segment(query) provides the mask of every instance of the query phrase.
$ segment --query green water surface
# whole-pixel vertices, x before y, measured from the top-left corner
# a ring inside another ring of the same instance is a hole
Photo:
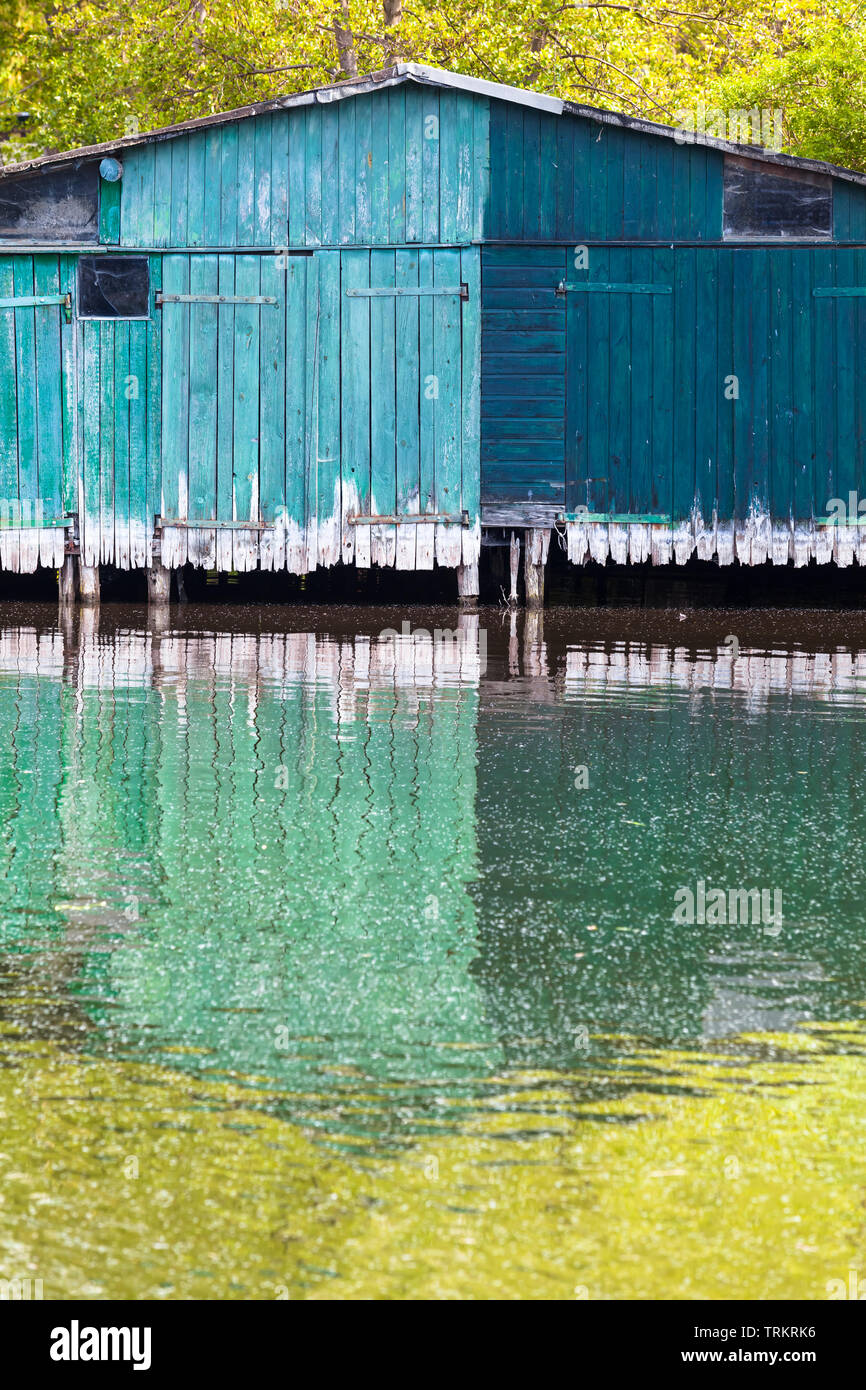
[[[143,611],[108,608],[60,626],[52,609],[13,610],[0,631],[0,1278],[41,1279],[45,1298],[525,1297],[530,1298],[827,1298],[866,1263],[866,930],[866,751],[866,626],[859,618],[609,615],[604,623],[564,612],[530,618],[489,610],[468,621],[456,655],[419,638],[381,638],[408,616],[391,610],[180,609],[150,627]],[[709,887],[781,889],[782,923],[675,923],[675,892],[700,880]],[[410,613],[412,629],[456,626],[455,612]],[[739,657],[724,641],[741,626]]]

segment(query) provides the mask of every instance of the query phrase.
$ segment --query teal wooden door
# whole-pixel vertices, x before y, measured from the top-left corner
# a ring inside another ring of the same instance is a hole
[[[87,565],[112,564],[121,569],[142,568],[150,563],[154,518],[160,507],[159,446],[160,345],[159,324],[153,305],[159,282],[160,262],[158,257],[150,260],[149,318],[145,319],[78,318],[76,325],[76,367],[78,412],[76,501],[82,561]]]
[[[378,564],[409,568],[431,568],[434,560],[452,566],[464,558],[462,512],[467,511],[473,529],[479,511],[479,356],[478,249],[447,249],[354,250],[341,253],[341,359],[342,483],[345,532],[354,531],[354,558],[359,565]]]
[[[165,255],[162,265],[162,289],[158,300],[162,332],[162,446],[163,522],[260,524],[260,467],[263,456],[260,409],[263,392],[263,366],[269,355],[283,361],[285,289],[275,255]]]
[[[76,446],[74,427],[74,347],[72,322],[73,262],[69,256],[47,255],[8,255],[0,257],[0,563],[6,568],[31,572],[37,564],[56,565],[62,562],[66,514],[75,510]]]
[[[592,247],[588,253],[588,269],[574,269],[571,250],[567,255],[564,279],[558,291],[566,300],[566,511],[570,514],[585,509],[594,520],[669,520],[672,498],[673,422],[674,252],[666,250]]]

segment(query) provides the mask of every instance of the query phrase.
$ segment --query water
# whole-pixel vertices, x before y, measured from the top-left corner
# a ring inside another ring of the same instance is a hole
[[[46,1297],[221,1298],[352,1297],[823,1298],[863,1260],[866,949],[864,945],[866,624],[858,615],[559,611],[536,618],[484,609],[455,646],[378,635],[407,618],[394,610],[183,609],[149,627],[142,609],[109,608],[58,627],[56,609],[7,608],[0,644],[0,1278],[41,1279]],[[782,922],[675,923],[675,894],[711,887],[781,890]],[[412,630],[454,627],[455,613],[413,610]]]

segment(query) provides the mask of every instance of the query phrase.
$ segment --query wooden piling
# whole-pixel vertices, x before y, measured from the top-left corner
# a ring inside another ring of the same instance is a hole
[[[76,599],[78,586],[77,561],[75,555],[67,554],[59,571],[59,600],[61,605],[65,607],[73,605]]]
[[[148,605],[155,607],[168,605],[170,597],[170,587],[171,573],[170,569],[159,561],[154,561],[147,570]]]
[[[99,566],[84,565],[79,561],[78,565],[79,593],[79,601],[81,605],[93,607],[100,605],[100,573]]]
[[[462,564],[458,566],[458,592],[459,600],[462,605],[471,605],[477,603],[480,589],[479,578],[479,566],[477,562],[473,564]]]
[[[527,608],[543,608],[545,570],[551,533],[550,529],[530,529],[525,532],[524,577]]]
[[[512,531],[510,539],[510,584],[509,603],[516,605],[518,601],[518,579],[520,555],[520,541],[518,532]]]

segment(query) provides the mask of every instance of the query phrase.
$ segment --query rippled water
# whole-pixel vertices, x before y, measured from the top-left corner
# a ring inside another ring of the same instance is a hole
[[[823,1297],[863,1259],[866,1000],[863,719],[866,706],[866,621],[840,615],[549,613],[544,618],[484,611],[449,645],[416,632],[455,626],[453,610],[413,612],[408,636],[381,637],[407,618],[391,610],[173,609],[170,626],[148,626],[142,610],[106,609],[60,628],[54,609],[11,611],[0,636],[0,1278],[42,1279],[45,1297]],[[675,894],[702,881],[710,887],[781,890],[782,922],[676,923]]]

